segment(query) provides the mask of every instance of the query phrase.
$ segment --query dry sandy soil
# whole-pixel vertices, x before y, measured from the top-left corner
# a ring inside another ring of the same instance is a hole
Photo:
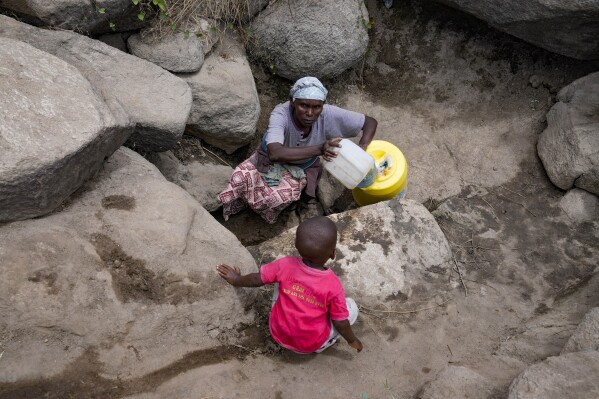
[[[276,348],[268,334],[267,321],[270,291],[262,287],[259,303],[260,318],[245,330],[246,339],[243,345],[227,345],[211,350],[191,354],[168,367],[136,380],[112,381],[103,378],[92,353],[80,359],[69,371],[51,380],[0,388],[0,398],[68,397],[193,398],[410,398],[448,364],[465,366],[496,382],[505,398],[510,381],[527,366],[558,353],[586,311],[599,305],[599,279],[595,270],[599,260],[599,232],[596,223],[574,224],[558,206],[565,193],[551,185],[536,155],[536,141],[557,91],[575,79],[599,68],[598,63],[577,61],[549,53],[492,29],[479,21],[438,5],[396,0],[394,9],[386,10],[380,1],[367,1],[373,22],[371,48],[363,64],[327,84],[331,90],[330,102],[369,114],[379,121],[378,137],[399,145],[410,163],[408,195],[434,210],[444,201],[449,213],[438,212],[438,221],[450,241],[465,281],[447,296],[430,293],[430,298],[442,305],[425,310],[422,303],[391,301],[381,305],[380,310],[363,309],[354,330],[366,346],[362,353],[357,354],[343,341],[319,355],[301,356]],[[272,77],[255,67],[263,110],[258,131],[265,128],[269,109],[286,98],[289,82]],[[246,215],[225,223],[246,244],[273,236],[287,227],[288,219],[272,227]],[[245,157],[252,146],[227,159],[238,162]],[[541,85],[534,89],[528,82],[533,74],[540,77]]]

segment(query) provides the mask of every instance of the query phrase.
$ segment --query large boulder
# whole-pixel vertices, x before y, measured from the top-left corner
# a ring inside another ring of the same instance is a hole
[[[134,5],[131,0],[102,0],[92,1],[70,0],[55,0],[51,1],[45,0],[0,0],[0,10],[4,10],[16,15],[26,22],[39,26],[45,26],[93,34],[99,34],[114,31],[112,30],[123,31],[137,29],[142,27],[148,23],[141,20],[137,16],[140,11],[139,6]]]
[[[368,37],[367,26],[369,18],[364,2],[351,0],[321,1],[300,0],[292,2],[281,1],[272,3],[252,21],[251,28],[255,38],[256,51],[268,64],[274,73],[292,80],[308,75],[323,78],[337,76],[346,70],[363,57],[368,45]]]
[[[599,35],[599,1],[579,0],[560,1],[538,0],[436,0],[469,13],[487,22],[498,29],[506,32],[545,49],[571,57],[582,59],[599,59],[599,43],[596,39]]]
[[[221,207],[222,203],[218,200],[217,196],[227,185],[233,172],[233,168],[228,165],[223,165],[199,162],[195,161],[185,165],[182,163],[170,152],[154,154],[148,158],[161,172],[169,181],[174,183],[183,188],[195,198],[207,211],[212,212]]]
[[[41,50],[52,54],[77,68],[87,79],[112,110],[123,108],[130,118],[136,125],[135,130],[129,141],[129,145],[150,151],[164,151],[174,147],[183,134],[191,106],[191,91],[185,82],[156,65],[123,52],[103,43],[72,32],[46,30],[33,27],[0,14],[0,36],[23,41]]]
[[[43,218],[7,224],[0,227],[0,255],[2,271],[0,282],[0,329],[2,335],[3,363],[11,366],[0,368],[2,388],[18,387],[20,381],[29,381],[59,375],[82,361],[86,368],[109,379],[131,379],[184,362],[220,347],[225,342],[237,343],[243,334],[241,326],[251,323],[255,317],[251,308],[256,290],[233,288],[217,275],[215,267],[219,262],[238,266],[246,273],[257,270],[254,260],[245,248],[185,191],[166,181],[157,169],[135,152],[121,147],[106,163],[100,173],[86,184],[63,210]]]
[[[188,23],[184,29],[179,29],[175,32],[155,33],[147,30],[143,30],[130,36],[127,41],[130,52],[136,56],[151,62],[171,72],[186,73],[190,73],[199,71],[204,61],[204,56],[211,49],[213,40],[210,29],[211,27],[209,22],[204,19],[195,24]]]
[[[575,186],[599,195],[599,71],[579,79],[562,89],[558,94],[558,101],[551,109],[547,115],[547,127],[540,137],[537,145],[538,153],[550,179],[555,185],[563,189],[569,189]]]
[[[472,399],[501,399],[504,397],[499,387],[489,380],[477,373],[465,367],[449,365],[439,372],[435,378],[423,386],[416,396],[416,399],[461,399],[465,398]]]
[[[508,399],[596,399],[599,395],[599,352],[594,351],[571,353],[555,357],[551,357],[544,361],[527,368],[512,382],[509,391]]]
[[[188,121],[188,133],[198,137],[210,144],[231,153],[243,146],[249,144],[254,136],[260,111],[260,104],[253,76],[243,46],[234,38],[225,34],[218,45],[206,59],[200,71],[193,74],[182,74],[178,75],[188,83],[193,93],[193,102]]]
[[[332,268],[340,278],[348,295],[368,306],[377,307],[383,302],[403,301],[408,298],[431,298],[431,293],[444,294],[450,289],[448,278],[451,268],[451,250],[443,233],[433,217],[421,204],[411,200],[393,200],[384,202],[329,216],[336,223],[338,230],[337,254]],[[278,236],[251,249],[256,259],[261,259],[265,262],[287,255],[297,255],[294,244],[295,229],[291,229]]]
[[[0,222],[31,218],[45,214],[53,210],[95,173],[99,170],[104,160],[120,147],[133,131],[133,125],[122,108],[114,106],[112,111],[97,94],[92,86],[77,69],[56,57],[22,42],[0,37],[0,123]]]
[[[561,352],[562,354],[572,352],[588,350],[592,350],[599,351],[599,307],[596,307],[587,313],[575,331],[569,339]]]
[[[204,54],[202,41],[194,35],[190,35],[186,38],[183,34],[168,33],[163,36],[147,35],[143,36],[140,32],[129,37],[128,42],[128,47],[133,55],[151,62],[171,72],[195,72],[199,70],[204,61]]]
[[[574,188],[568,191],[562,198],[559,203],[560,208],[565,212],[572,221],[580,223],[583,222],[591,222],[599,219],[599,197],[581,189]]]

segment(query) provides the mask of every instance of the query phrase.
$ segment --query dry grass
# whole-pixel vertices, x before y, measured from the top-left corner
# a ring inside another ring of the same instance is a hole
[[[169,18],[162,20],[157,19],[157,26],[159,30],[168,29],[174,24],[178,27],[185,27],[194,24],[203,19],[210,20],[231,25],[240,25],[248,20],[251,10],[251,6],[252,0],[167,0],[167,11]]]

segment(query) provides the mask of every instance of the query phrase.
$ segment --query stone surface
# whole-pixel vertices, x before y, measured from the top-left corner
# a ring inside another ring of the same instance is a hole
[[[227,185],[234,169],[227,165],[217,165],[208,163],[196,162],[192,162],[186,165],[183,164],[170,152],[156,154],[149,159],[161,172],[168,180],[176,184],[184,189],[194,197],[207,211],[212,212],[219,208],[223,205],[218,201],[217,196]]]
[[[435,293],[441,295],[451,289],[447,279],[451,266],[451,253],[448,242],[433,217],[422,205],[410,200],[392,200],[329,216],[336,223],[338,230],[337,256],[331,267],[340,278],[348,295],[354,298],[361,304],[378,307],[382,302],[390,304],[397,300],[425,297],[430,299]],[[287,255],[296,255],[294,243],[295,229],[292,229],[251,249],[255,257],[263,259],[263,263]]]
[[[188,83],[193,93],[193,102],[188,121],[188,132],[216,147],[231,153],[243,146],[249,144],[254,136],[260,111],[260,105],[255,84],[251,70],[243,48],[237,40],[229,35],[225,35],[219,44],[206,59],[200,71],[193,74],[182,74],[178,75]]]
[[[571,353],[555,357],[551,357],[544,361],[527,368],[512,382],[509,391],[508,399],[596,399],[599,395],[599,352],[594,351]]]
[[[571,57],[582,59],[599,59],[599,44],[596,39],[599,34],[599,3],[595,1],[579,0],[572,0],[567,2],[540,0],[480,0],[476,1],[468,0],[436,0],[469,13],[487,22],[496,28],[506,32],[545,49]]]
[[[217,210],[223,205],[218,201],[217,196],[227,185],[233,172],[233,168],[227,165],[223,165],[205,164],[196,162],[187,165],[190,177],[188,181],[183,180],[180,185],[190,193],[204,208],[210,212]]]
[[[51,1],[43,0],[0,0],[0,8],[15,13],[25,21],[38,26],[47,26],[93,34],[113,32],[109,22],[114,22],[114,30],[123,31],[137,29],[148,24],[137,18],[140,8],[134,5],[131,0],[100,0],[96,1],[66,0],[55,0]],[[103,9],[103,14],[98,10]]]
[[[105,157],[109,156],[122,145],[133,131],[133,125],[121,107],[113,107],[113,113],[77,69],[56,57],[22,42],[0,37],[0,123],[0,222],[26,219],[46,214],[54,209],[100,169]]]
[[[575,188],[568,191],[560,201],[560,208],[567,214],[569,218],[576,222],[593,221],[599,220],[599,198],[596,196],[584,190]]]
[[[166,34],[157,36],[143,31],[130,36],[127,43],[132,54],[155,64],[171,72],[185,72],[189,73],[199,71],[204,61],[204,44],[202,39],[194,34],[190,34],[186,37],[183,32],[178,32],[174,33],[170,32]]]
[[[424,386],[417,395],[415,399],[499,399],[504,397],[498,386],[479,374],[465,367],[449,365],[439,372],[435,378]]]
[[[256,51],[271,69],[274,73],[292,80],[308,75],[324,78],[336,76],[345,71],[364,56],[368,43],[368,33],[366,27],[369,17],[363,2],[347,0],[320,2],[303,0],[291,2],[273,2],[252,21],[251,27],[256,39]]]
[[[129,141],[130,146],[151,151],[164,151],[173,147],[182,136],[191,106],[191,91],[184,81],[153,64],[113,48],[103,43],[72,32],[44,30],[27,25],[0,14],[0,36],[23,41],[41,50],[52,54],[77,68],[104,100],[113,112],[122,108],[136,125],[135,130]]]
[[[588,312],[578,326],[574,333],[567,342],[561,353],[563,354],[571,352],[590,350],[599,351],[599,307],[597,307]]]
[[[574,186],[584,189],[595,194],[599,195],[599,71],[579,79],[562,89],[558,94],[558,102],[551,109],[547,115],[547,127],[540,137],[537,146],[539,155],[550,179],[555,185],[563,189],[569,189]]]
[[[344,193],[346,189],[340,181],[335,178],[331,175],[323,167],[323,172],[318,186],[317,195],[318,199],[322,205],[325,210],[330,210],[334,204],[337,199]]]
[[[256,291],[232,288],[216,274],[215,265],[222,262],[238,266],[246,273],[257,270],[254,260],[234,236],[220,225],[186,192],[164,179],[157,169],[135,152],[122,147],[107,160],[101,172],[86,184],[62,210],[44,218],[7,224],[0,226],[0,257],[2,261],[2,278],[0,282],[0,330],[2,338],[3,363],[11,366],[0,368],[0,383],[23,381],[59,376],[69,367],[79,364],[94,368],[106,379],[131,379],[174,365],[178,360],[210,355],[211,348],[220,347],[222,342],[236,342],[244,334],[236,329],[241,323],[251,323],[254,317],[253,310],[248,310]]]

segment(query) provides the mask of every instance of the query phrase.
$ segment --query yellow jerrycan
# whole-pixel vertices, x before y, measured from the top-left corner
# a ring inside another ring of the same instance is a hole
[[[365,151],[375,159],[376,175],[374,182],[367,187],[361,188],[354,188],[352,191],[353,197],[356,203],[361,206],[368,205],[387,200],[397,197],[402,198],[406,195],[408,166],[407,161],[402,152],[394,145],[386,141],[380,140],[373,140]]]

